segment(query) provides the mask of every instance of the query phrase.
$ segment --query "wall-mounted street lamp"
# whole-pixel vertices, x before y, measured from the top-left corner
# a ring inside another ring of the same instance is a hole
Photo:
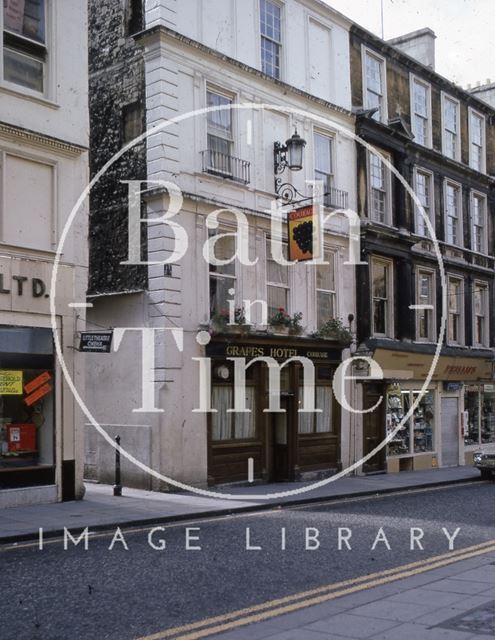
[[[291,183],[282,183],[282,178],[278,177],[287,167],[292,171],[300,171],[303,166],[303,154],[306,141],[298,135],[296,127],[294,134],[286,141],[284,145],[279,142],[274,142],[274,162],[275,184],[275,192],[278,197],[282,198],[288,202],[293,202],[296,195],[304,197]]]

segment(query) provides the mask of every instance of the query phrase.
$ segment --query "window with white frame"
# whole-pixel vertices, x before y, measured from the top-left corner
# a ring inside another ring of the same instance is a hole
[[[481,253],[485,254],[488,252],[487,245],[487,227],[486,204],[486,196],[476,193],[471,193],[471,222],[472,226],[471,233],[472,234],[471,243],[472,250]]]
[[[266,240],[266,277],[267,295],[268,319],[281,310],[289,312],[289,270],[288,266],[282,265],[278,261],[274,260],[271,251],[271,241]],[[287,261],[288,258],[287,243],[282,243],[282,254]]]
[[[39,93],[44,93],[47,55],[46,22],[46,0],[3,0],[3,80],[18,85]]]
[[[371,220],[385,224],[390,223],[390,193],[391,187],[390,172],[380,157],[374,153],[368,152],[369,197],[369,216]]]
[[[463,320],[464,298],[464,290],[462,278],[449,276],[448,281],[448,341],[452,344],[463,344],[464,340]]]
[[[228,303],[233,297],[229,292],[230,289],[235,289],[236,281],[236,273],[235,260],[231,260],[235,253],[235,240],[234,236],[228,235],[223,235],[214,242],[214,248],[215,258],[220,261],[231,261],[227,264],[218,266],[210,263],[209,271],[210,318],[217,315],[228,317],[229,307]],[[210,238],[217,234],[210,232]]]
[[[231,106],[233,102],[232,96],[227,95],[208,87],[207,92],[207,107],[221,107],[220,109],[207,112],[207,168],[218,172],[224,175],[230,175],[232,171],[233,127]]]
[[[372,333],[375,335],[391,336],[392,330],[392,262],[379,258],[372,258],[371,265],[371,284],[372,306]]]
[[[324,254],[324,261],[329,264],[316,264],[316,294],[317,316],[317,327],[319,328],[330,319],[335,318],[336,302],[335,269],[335,252],[325,249]]]
[[[473,313],[474,317],[473,330],[473,340],[474,346],[482,346],[487,347],[489,346],[488,323],[488,284],[481,282],[474,282],[473,299]]]
[[[364,49],[364,85],[363,89],[364,103],[365,108],[369,109],[377,107],[378,111],[372,116],[376,121],[386,122],[387,117],[386,108],[386,75],[385,60],[379,56]]]
[[[260,23],[261,45],[261,68],[262,72],[276,79],[280,79],[281,61],[281,15],[282,11],[281,7],[278,3],[268,0],[260,0]]]
[[[443,153],[448,157],[452,159],[458,160],[460,156],[459,131],[459,102],[451,98],[444,95],[443,98]]]
[[[434,272],[422,269],[418,269],[416,283],[416,333],[418,341],[425,341],[432,342],[435,338],[435,316],[434,312],[435,300],[435,283]]]
[[[434,197],[433,174],[422,169],[416,168],[414,174],[415,192],[425,212],[422,212],[416,205],[415,209],[416,215],[416,233],[422,236],[427,236],[429,233],[425,217],[434,225],[434,217],[433,213]]]
[[[415,142],[424,146],[431,146],[431,107],[430,86],[413,76],[411,84],[412,127]]]
[[[470,109],[469,112],[469,138],[470,142],[469,161],[471,168],[481,172],[485,171],[485,120],[482,115]]]
[[[445,182],[445,219],[446,231],[445,238],[446,242],[455,245],[462,246],[462,233],[461,202],[461,189],[459,185],[449,182]]]
[[[333,146],[334,142],[332,137],[320,133],[314,132],[315,174],[315,180],[323,182],[322,194],[329,194],[324,197],[324,204],[331,203],[331,189],[333,185]]]

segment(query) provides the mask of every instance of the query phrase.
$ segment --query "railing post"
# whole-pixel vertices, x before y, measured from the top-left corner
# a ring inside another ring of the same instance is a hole
[[[120,440],[121,440],[119,435],[115,436],[115,441],[117,445],[115,452],[115,483],[113,489],[113,496],[122,496],[121,475],[121,463],[120,448],[119,450],[120,444]]]

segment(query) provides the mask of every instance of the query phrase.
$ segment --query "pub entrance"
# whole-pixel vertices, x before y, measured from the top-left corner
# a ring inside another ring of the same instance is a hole
[[[334,473],[341,468],[340,452],[341,422],[340,406],[333,395],[332,380],[341,357],[341,349],[305,339],[295,338],[282,344],[275,337],[254,336],[240,340],[217,338],[208,345],[207,352],[211,359],[211,406],[213,411],[208,415],[208,480],[210,485],[234,482],[248,482],[248,468],[254,468],[254,481],[279,482],[318,478]],[[236,386],[233,358],[243,357],[247,360],[256,360],[246,370],[244,394],[247,412],[234,413],[233,408]],[[316,412],[302,412],[304,392],[304,368],[300,357],[310,359],[314,365],[314,393]],[[279,369],[280,389],[270,390],[268,366],[262,357],[269,357],[285,364]],[[280,412],[268,412],[270,395],[274,392],[280,394]]]

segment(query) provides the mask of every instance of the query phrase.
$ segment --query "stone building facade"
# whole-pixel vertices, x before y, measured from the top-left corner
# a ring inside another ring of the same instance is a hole
[[[87,207],[82,204],[61,248],[59,242],[74,204],[87,185],[89,130],[87,103],[87,15],[85,4],[74,0],[59,2],[40,0],[23,3],[5,1],[0,16],[2,39],[0,74],[0,157],[1,173],[0,292],[0,507],[80,498],[83,493],[83,417],[62,374],[61,357],[68,375],[80,393],[84,394],[84,359],[78,352],[78,332],[84,328],[87,281]],[[55,285],[52,281],[52,270],[58,247],[61,253]]]

